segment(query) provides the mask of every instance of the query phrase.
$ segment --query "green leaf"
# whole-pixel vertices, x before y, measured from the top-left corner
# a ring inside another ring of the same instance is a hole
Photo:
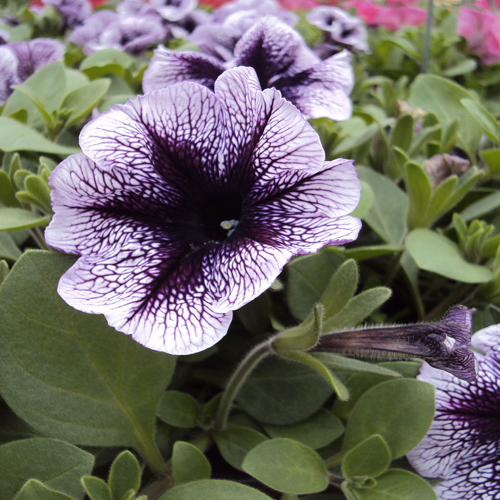
[[[372,246],[365,246],[363,247],[351,248],[344,250],[343,255],[349,258],[355,259],[358,262],[385,255],[393,254],[399,252],[403,250],[403,247],[398,245],[374,245]]]
[[[67,127],[72,125],[88,115],[99,102],[105,94],[109,87],[110,83],[110,79],[97,79],[86,85],[70,92],[64,99],[60,107],[61,110],[67,110],[71,112],[66,122]]]
[[[416,163],[410,162],[404,167],[404,177],[406,189],[409,197],[409,203],[408,224],[410,228],[419,227],[423,222],[431,197],[432,189],[431,184],[427,175],[422,167]]]
[[[391,456],[389,448],[383,437],[377,434],[368,438],[361,442],[349,451],[344,457],[342,463],[342,473],[346,478],[365,477],[363,476],[375,477],[381,474],[388,468],[391,461]]]
[[[243,463],[243,470],[264,484],[278,491],[294,494],[304,494],[320,492],[328,487],[328,478],[323,461],[319,455],[310,448],[296,441],[286,438],[270,439],[262,443],[249,452]]]
[[[17,91],[23,93],[31,100],[43,117],[48,126],[53,126],[54,121],[53,114],[58,108],[65,94],[66,82],[66,76],[64,67],[61,61],[56,61],[48,65],[37,71],[25,81],[22,84],[13,86]]]
[[[134,495],[139,490],[141,483],[141,468],[135,456],[130,451],[126,450],[118,455],[111,465],[108,482],[113,500],[121,500],[128,491],[132,490]]]
[[[106,482],[101,479],[97,477],[91,476],[85,476],[81,478],[81,481],[86,493],[91,500],[112,500],[111,492]]]
[[[268,496],[255,489],[249,487],[233,481],[217,480],[201,480],[187,483],[176,487],[170,490],[159,498],[159,500],[252,500],[272,500]]]
[[[407,214],[409,203],[407,195],[390,180],[386,177],[372,170],[365,167],[357,167],[357,172],[360,180],[368,183],[371,187],[375,197],[371,208],[363,219],[385,242],[395,245],[399,245],[403,238],[407,230]]]
[[[478,219],[487,214],[499,208],[500,208],[500,192],[493,192],[466,207],[460,214],[460,215],[465,222],[475,219]]]
[[[344,431],[344,427],[339,418],[334,415],[331,411],[321,408],[317,413],[305,420],[297,423],[281,426],[266,424],[263,425],[267,433],[273,438],[288,438],[293,439],[313,449],[317,449],[326,446],[341,436]]]
[[[275,337],[273,341],[273,347],[277,352],[281,352],[289,350],[296,351],[306,350],[315,346],[322,332],[323,308],[323,304],[316,304],[311,315],[301,324],[295,327],[285,330]]]
[[[365,128],[358,132],[350,134],[339,142],[334,149],[332,153],[332,157],[351,157],[346,154],[359,148],[371,140],[376,133],[379,129],[379,125],[376,123],[372,123]]]
[[[380,365],[342,356],[343,355],[327,352],[311,352],[310,354],[331,370],[334,371],[341,371],[370,373],[399,378],[400,374],[392,370],[385,368]]]
[[[241,470],[243,461],[249,451],[258,445],[267,440],[266,436],[255,430],[245,427],[235,427],[214,433],[214,438],[218,448],[223,458],[231,465],[236,468]]]
[[[451,78],[461,75],[472,73],[476,70],[477,66],[477,62],[473,59],[464,59],[455,65],[449,68],[443,72],[443,76]]]
[[[19,208],[5,207],[0,207],[0,231],[10,231],[39,226],[47,225],[50,222],[51,216],[43,216],[27,210]]]
[[[411,115],[403,115],[396,123],[395,127],[393,131],[391,141],[391,145],[397,147],[406,152],[410,148],[413,136],[414,125],[414,121]]]
[[[122,77],[127,69],[133,65],[134,61],[132,57],[125,53],[116,49],[104,49],[95,52],[83,60],[79,69],[92,79],[96,79],[108,74],[114,74]]]
[[[194,481],[206,479],[210,479],[211,471],[211,466],[208,460],[202,452],[192,444],[182,441],[177,441],[174,445],[172,459],[172,465],[173,473],[176,485],[178,485]]]
[[[236,398],[243,410],[259,421],[279,425],[293,423],[305,419],[317,411],[331,394],[332,390],[331,386],[312,369],[308,366],[301,363],[293,363],[275,356],[270,356],[261,362],[246,381]]]
[[[315,254],[296,258],[289,263],[287,267],[288,277],[287,285],[285,290],[288,304],[291,312],[299,321],[304,321],[310,314],[313,307],[320,299],[329,282],[332,275],[345,259],[337,252],[326,250]]]
[[[286,351],[281,353],[282,356],[307,365],[317,372],[320,376],[330,384],[340,400],[345,401],[349,399],[349,392],[347,388],[339,378],[317,359],[308,353],[293,351]]]
[[[358,204],[354,210],[350,215],[354,217],[363,218],[370,209],[374,201],[374,195],[373,191],[368,183],[364,182],[360,182],[361,186],[360,199]]]
[[[488,137],[493,141],[497,143],[499,142],[499,132],[498,123],[496,119],[482,106],[478,102],[471,98],[462,98],[460,101],[462,104]]]
[[[426,434],[432,422],[434,414],[434,387],[429,384],[412,379],[403,378],[384,382],[374,386],[362,395],[353,409],[348,421],[344,443],[344,450],[350,450],[359,443],[376,434],[380,434],[386,441],[391,453],[392,458],[398,458],[404,455],[418,444]]]
[[[327,319],[337,314],[344,308],[354,295],[358,282],[358,270],[356,262],[352,259],[343,263],[335,272],[320,299],[324,307],[324,318]]]
[[[190,428],[195,427],[201,410],[199,404],[194,397],[189,394],[177,391],[166,391],[162,397],[158,409],[158,417],[166,423],[175,427],[186,428]]]
[[[0,170],[0,203],[8,207],[20,207],[20,204],[17,200],[15,196],[15,190],[11,182],[10,177],[4,170]]]
[[[479,153],[482,158],[489,168],[489,175],[496,175],[500,174],[500,149],[487,149],[489,150],[484,150]]]
[[[90,454],[74,446],[59,440],[44,438],[31,438],[12,442],[0,446],[0,467],[2,479],[0,483],[0,500],[11,500],[28,479],[33,478],[44,482],[48,487],[53,488],[79,499],[83,497],[84,492],[79,482],[80,476],[91,473],[95,458]]]
[[[83,314],[66,305],[59,297],[56,290],[60,276],[75,262],[75,258],[52,252],[27,251],[15,265],[0,289],[0,335],[3,348],[0,352],[0,392],[9,406],[32,427],[45,435],[88,446],[131,446],[141,453],[150,466],[158,473],[163,472],[163,463],[154,443],[153,433],[159,401],[172,376],[176,357],[143,348],[131,338],[108,327],[102,316]]]
[[[345,307],[336,315],[323,322],[323,332],[330,332],[348,327],[353,327],[360,323],[373,313],[379,307],[388,300],[392,293],[390,289],[385,287],[376,287],[364,291],[351,299]]]
[[[493,275],[489,269],[484,266],[468,263],[461,254],[456,244],[444,236],[428,229],[421,229],[416,229],[409,234],[406,240],[406,248],[420,268],[460,282],[469,283],[483,283],[493,280]]]
[[[75,500],[70,496],[48,487],[36,479],[30,479],[22,488],[14,498],[14,500]]]
[[[269,331],[270,327],[270,322],[269,318],[271,310],[271,303],[267,293],[264,293],[241,308],[236,313],[239,319],[250,333],[261,334],[264,332]]]
[[[4,260],[0,260],[0,285],[1,285],[7,276],[9,272],[9,267],[6,261]]]
[[[12,237],[9,233],[5,232],[0,232],[0,257],[7,260],[14,261],[18,259],[22,254]]]
[[[41,153],[47,153],[61,155],[68,155],[81,152],[79,148],[66,147],[52,142],[47,139],[41,134],[30,127],[19,122],[11,118],[4,117],[0,117],[0,150],[5,152],[26,151],[35,151]]]
[[[481,130],[475,121],[470,119],[470,113],[460,100],[465,99],[473,99],[473,95],[457,84],[447,79],[435,75],[425,74],[420,74],[412,84],[408,104],[413,107],[418,107],[428,111],[434,112],[437,116],[441,125],[445,128],[452,123],[455,119],[459,119],[459,139],[458,146],[465,150],[470,158],[474,158],[478,147],[481,136]]]
[[[376,478],[376,485],[371,488],[356,489],[354,493],[356,500],[437,500],[436,494],[430,485],[422,478],[408,471],[397,469],[391,469]]]

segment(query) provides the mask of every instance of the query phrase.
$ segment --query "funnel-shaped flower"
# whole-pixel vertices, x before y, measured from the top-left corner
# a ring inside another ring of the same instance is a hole
[[[15,84],[21,83],[34,73],[43,67],[63,57],[64,52],[64,48],[63,44],[56,40],[41,38],[28,41],[7,44],[0,47],[0,105],[2,105],[12,92],[11,86]]]
[[[434,367],[448,372],[461,379],[470,381],[476,378],[477,364],[476,359],[470,348],[470,336],[472,311],[463,306],[458,305],[452,307],[441,321],[436,323],[425,323],[362,329],[329,334],[322,336],[319,343],[313,350],[318,351],[329,351],[364,357],[378,357],[398,359],[416,357],[421,358]]]
[[[85,126],[79,140],[84,154],[70,156],[55,169],[50,179],[55,215],[46,233],[47,242],[55,248],[82,256],[60,280],[58,292],[69,305],[86,312],[104,314],[110,324],[151,349],[177,354],[195,353],[216,343],[227,331],[233,312],[266,290],[293,255],[314,252],[324,246],[349,242],[357,237],[361,221],[347,215],[357,205],[360,187],[351,160],[324,161],[324,153],[318,136],[297,109],[272,89],[261,91],[254,71],[247,67],[227,71],[215,82],[215,92],[195,83],[185,83],[154,91],[122,105],[117,105]]]
[[[308,118],[326,117],[337,120],[350,118],[352,106],[349,95],[353,85],[353,73],[347,52],[342,52],[322,61],[309,49],[300,35],[294,30],[274,16],[266,16],[250,28],[238,42],[234,50],[234,59],[224,64],[209,55],[186,51],[174,51],[159,46],[144,76],[143,87],[146,92],[184,81],[192,81],[212,88],[216,79],[227,67],[238,66],[254,67],[262,88],[275,87]]]
[[[426,437],[408,455],[409,461],[419,474],[425,477],[439,477],[443,480],[434,488],[440,500],[478,500],[495,499],[500,497],[500,428],[499,422],[500,408],[500,325],[495,325],[474,334],[472,342],[474,346],[481,347],[487,355],[479,357],[479,366],[477,379],[472,382],[461,381],[444,372],[423,365],[418,379],[433,384],[436,389],[436,411],[434,420]]]

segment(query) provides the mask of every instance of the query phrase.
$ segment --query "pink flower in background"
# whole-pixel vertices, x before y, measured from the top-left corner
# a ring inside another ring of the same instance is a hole
[[[319,2],[316,0],[279,0],[280,5],[284,8],[288,10],[295,11],[299,10],[302,11],[306,11],[315,7],[319,5]]]
[[[380,26],[392,31],[396,31],[404,25],[418,26],[425,23],[427,15],[426,11],[420,8],[409,6],[417,2],[413,0],[406,1],[400,0],[388,0],[387,3],[391,7],[384,7],[372,0],[365,1],[361,0],[350,0],[344,4],[344,8],[354,8],[356,11],[356,15],[364,20],[366,24],[371,25]]]
[[[404,25],[417,26],[424,24],[426,22],[427,12],[423,9],[415,7],[390,7],[386,8],[381,8],[378,13],[377,25],[381,26],[392,31],[396,31]]]
[[[476,6],[484,9],[488,9],[496,7],[496,8],[500,8],[500,0],[477,0],[476,5]]]
[[[421,1],[419,0],[386,0],[385,4],[389,7],[401,7],[417,5]]]
[[[472,52],[476,54],[482,59],[484,63],[489,64],[500,62],[500,15],[495,16],[492,12],[484,11],[468,8],[462,8],[459,13],[458,18],[458,33],[466,39],[468,48]]]

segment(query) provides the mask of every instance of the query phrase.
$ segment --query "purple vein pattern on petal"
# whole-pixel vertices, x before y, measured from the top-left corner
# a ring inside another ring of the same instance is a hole
[[[198,83],[212,89],[216,79],[222,74],[225,68],[218,60],[208,55],[194,52],[180,51],[174,51],[161,46],[156,49],[150,65],[144,75],[143,84],[143,88],[145,92],[163,88],[173,84],[188,81]]]
[[[472,382],[461,380],[443,371],[432,368],[424,363],[418,379],[433,384],[436,389],[436,411],[434,420],[425,438],[407,455],[410,462],[417,472],[425,477],[438,477],[443,479],[434,489],[441,500],[479,500],[499,498],[500,492],[500,430],[498,426],[498,416],[500,409],[500,362],[498,350],[491,350],[479,360],[478,378]],[[495,334],[491,329],[488,336],[496,335],[497,344],[500,339],[498,327]]]
[[[197,83],[183,83],[156,90],[123,105],[117,105],[85,126],[79,139],[84,154],[72,156],[57,167],[51,177],[52,197],[55,215],[47,231],[47,242],[56,248],[82,256],[60,281],[59,293],[73,307],[91,313],[103,313],[111,325],[150,348],[177,354],[195,353],[214,344],[227,332],[233,311],[262,293],[275,279],[291,256],[316,250],[327,244],[337,244],[352,240],[359,229],[359,220],[347,216],[359,199],[359,187],[351,161],[324,162],[324,153],[318,136],[296,108],[273,89],[261,91],[254,69],[238,68],[226,71],[215,83],[215,93]]]

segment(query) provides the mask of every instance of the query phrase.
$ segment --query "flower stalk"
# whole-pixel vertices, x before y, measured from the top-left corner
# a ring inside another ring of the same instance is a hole
[[[260,344],[250,351],[235,371],[229,380],[221,400],[216,416],[214,426],[215,430],[221,431],[226,429],[229,415],[235,398],[250,374],[254,369],[264,358],[273,353],[272,341],[273,337]]]

